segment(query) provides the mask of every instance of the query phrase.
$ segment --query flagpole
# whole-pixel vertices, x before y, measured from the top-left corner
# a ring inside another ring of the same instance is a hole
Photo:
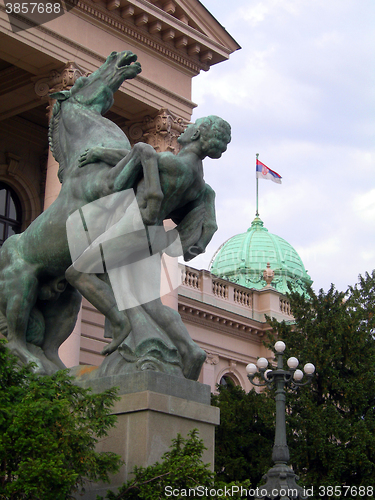
[[[258,208],[258,181],[257,170],[256,173],[256,217],[260,216],[259,215]],[[258,160],[259,154],[256,154],[256,160]]]

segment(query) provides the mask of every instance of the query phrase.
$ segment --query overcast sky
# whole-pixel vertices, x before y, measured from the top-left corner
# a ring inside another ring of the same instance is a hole
[[[266,180],[259,180],[259,213],[268,231],[285,239],[297,250],[314,282],[314,288],[327,290],[332,282],[340,290],[346,290],[348,285],[357,283],[357,276],[375,268],[375,143],[374,139],[375,49],[375,0],[208,0],[201,1],[238,43],[243,48],[231,55],[229,61],[213,66],[207,73],[203,72],[193,80],[193,101],[198,104],[192,119],[216,113],[232,125],[232,141],[221,160],[205,160],[205,179],[217,193],[217,216],[219,228],[205,254],[189,262],[194,267],[207,269],[212,256],[221,243],[232,236],[247,230],[255,215],[255,160],[257,152],[261,161],[282,176],[282,185]]]

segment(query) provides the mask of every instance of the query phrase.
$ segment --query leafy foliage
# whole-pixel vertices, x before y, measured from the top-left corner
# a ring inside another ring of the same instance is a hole
[[[240,498],[240,487],[237,481],[229,484],[219,481],[215,482],[215,475],[209,468],[210,464],[205,464],[202,460],[202,455],[205,448],[203,440],[198,437],[198,432],[195,428],[188,435],[185,440],[179,433],[173,441],[170,450],[163,455],[161,463],[157,462],[149,467],[135,467],[133,473],[135,478],[125,483],[116,493],[108,491],[106,500],[159,500],[169,498],[180,498],[190,496],[197,496],[205,500],[217,498],[216,491],[221,490],[220,498]],[[250,481],[241,482],[242,488],[250,488]],[[97,496],[97,500],[103,500],[103,497]]]
[[[94,394],[73,384],[66,371],[61,371],[52,376],[39,377],[32,372],[32,367],[28,366],[18,367],[16,358],[6,349],[4,342],[0,342],[0,500],[64,500],[70,498],[70,493],[82,487],[85,478],[95,481],[101,480],[108,482],[108,474],[116,472],[121,464],[120,457],[112,453],[98,453],[94,449],[98,439],[104,437],[115,422],[115,417],[109,414],[116,397],[116,390],[108,390],[101,394]]]
[[[279,336],[286,344],[285,359],[292,355],[306,362],[312,362],[316,367],[316,373],[311,386],[298,389],[297,394],[290,390],[287,399],[287,423],[289,430],[288,443],[291,453],[291,462],[296,472],[306,486],[333,485],[363,485],[372,484],[375,474],[375,271],[360,278],[356,287],[350,287],[346,293],[338,292],[333,285],[326,294],[322,289],[316,295],[311,289],[307,298],[295,293],[290,294],[291,307],[296,323],[294,327],[283,323],[271,321],[274,331],[279,331]]]
[[[250,480],[251,484],[258,485],[262,477],[272,465],[271,455],[274,437],[274,422],[275,404],[273,399],[268,396],[268,392],[258,393],[253,390],[247,393],[240,387],[228,382],[228,386],[218,386],[219,394],[212,397],[212,404],[219,407],[221,423],[216,429],[215,440],[215,469],[218,479],[228,482]]]
[[[117,493],[108,492],[107,500],[118,500],[122,499],[131,500],[143,499],[152,500],[161,498],[165,498],[165,488],[168,486],[174,489],[185,489],[194,488],[199,485],[208,486],[212,485],[213,479],[213,474],[209,469],[209,464],[204,464],[201,459],[203,452],[205,448],[202,440],[198,438],[198,432],[196,429],[190,432],[187,439],[182,438],[180,434],[172,442],[171,449],[163,455],[161,463],[157,462],[149,467],[135,467],[133,472],[134,478],[123,485]]]

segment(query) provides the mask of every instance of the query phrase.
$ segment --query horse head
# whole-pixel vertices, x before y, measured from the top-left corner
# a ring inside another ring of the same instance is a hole
[[[109,110],[114,101],[113,94],[126,79],[134,79],[141,70],[141,65],[137,61],[137,56],[128,50],[122,52],[112,52],[101,67],[90,75],[78,79],[70,90],[55,92],[50,94],[51,99],[56,99],[49,128],[49,141],[52,154],[59,164],[58,178],[63,183],[63,173],[69,165],[73,154],[82,154],[82,148],[77,152],[72,150],[72,141],[61,138],[60,130],[64,130],[78,138],[77,127],[85,128],[79,110],[88,116],[95,117],[92,121],[93,126],[97,126],[95,120],[98,116],[103,120],[102,116]],[[81,135],[85,138],[90,131],[81,131]],[[64,120],[61,119],[61,111],[65,106]],[[66,125],[60,125],[63,120]],[[98,134],[102,133],[98,127]]]
[[[63,91],[51,93],[50,97],[57,100],[60,103],[68,99],[72,99],[81,105],[89,108],[103,115],[109,110],[113,103],[113,95],[126,79],[132,79],[138,75],[141,71],[141,65],[137,60],[137,56],[128,50],[123,52],[112,52],[101,67],[90,75],[86,77],[80,77],[69,91]]]

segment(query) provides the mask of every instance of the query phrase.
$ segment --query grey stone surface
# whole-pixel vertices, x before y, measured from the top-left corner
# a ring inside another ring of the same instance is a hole
[[[133,373],[97,378],[94,376],[96,370],[91,367],[79,366],[71,369],[71,374],[75,376],[77,383],[86,388],[90,387],[94,392],[98,393],[113,387],[118,387],[120,395],[149,391],[177,397],[203,404],[209,405],[211,395],[210,390],[210,386],[180,377],[170,375],[160,372],[148,370]]]

